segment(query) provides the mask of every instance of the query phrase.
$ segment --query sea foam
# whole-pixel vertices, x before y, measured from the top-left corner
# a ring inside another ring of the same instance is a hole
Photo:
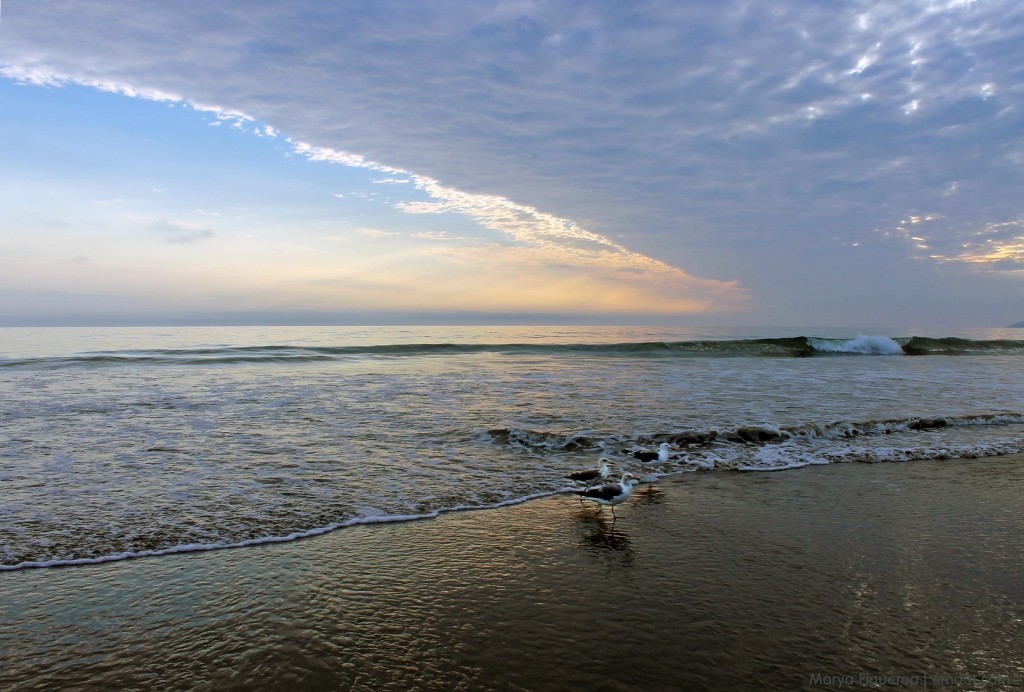
[[[809,338],[808,342],[816,351],[828,353],[842,353],[880,355],[904,355],[903,347],[896,341],[890,337],[859,334],[856,338],[842,340],[838,339]]]

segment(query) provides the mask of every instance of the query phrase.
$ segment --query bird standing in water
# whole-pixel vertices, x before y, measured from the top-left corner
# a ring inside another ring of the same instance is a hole
[[[637,481],[633,474],[626,472],[623,473],[619,482],[609,483],[575,492],[584,500],[590,500],[603,505],[611,506],[613,517],[615,516],[615,505],[625,502],[629,497],[632,491],[632,487]]]
[[[642,450],[633,452],[633,456],[642,462],[647,463],[664,463],[668,461],[668,455],[669,443],[661,443],[658,452],[653,452]]]
[[[603,480],[607,478],[610,472],[609,460],[606,458],[600,458],[597,468],[570,473],[565,477],[578,481],[588,482],[600,479]]]

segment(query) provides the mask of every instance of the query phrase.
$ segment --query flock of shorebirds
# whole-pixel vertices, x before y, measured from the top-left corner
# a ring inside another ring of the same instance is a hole
[[[628,471],[619,472],[619,481],[608,480],[617,472],[612,472],[609,458],[600,458],[596,468],[570,473],[566,478],[588,484],[585,488],[572,491],[580,496],[580,501],[589,500],[604,506],[610,506],[613,516],[615,507],[628,499],[634,485],[640,482],[654,482],[658,477],[650,470],[639,477]],[[669,459],[669,443],[662,443],[657,452],[641,450],[633,452],[633,457],[641,462],[652,466],[666,463]],[[588,485],[595,481],[595,485]]]

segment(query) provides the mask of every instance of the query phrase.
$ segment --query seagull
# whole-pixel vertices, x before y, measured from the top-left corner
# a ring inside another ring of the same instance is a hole
[[[573,480],[586,482],[599,479],[606,479],[610,472],[609,459],[605,458],[600,458],[597,468],[570,473],[566,477]]]
[[[637,481],[634,475],[625,471],[619,482],[608,483],[576,492],[581,497],[581,501],[585,499],[597,502],[602,505],[612,506],[612,513],[615,517],[614,506],[627,500],[632,492],[632,487]]]
[[[633,452],[633,456],[642,462],[647,463],[664,463],[668,461],[668,451],[669,447],[668,443],[661,443],[658,452],[651,452],[642,450]]]

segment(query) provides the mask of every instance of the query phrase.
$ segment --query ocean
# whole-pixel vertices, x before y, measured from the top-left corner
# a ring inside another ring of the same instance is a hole
[[[614,471],[641,470],[631,452],[669,443],[669,461],[656,469],[659,474],[800,473],[802,466],[859,462],[909,462],[1002,455],[1024,451],[1024,331],[1012,329],[925,333],[920,330],[821,329],[823,330],[541,327],[288,327],[6,328],[0,334],[0,570],[96,563],[137,557],[289,541],[358,524],[407,521],[458,510],[491,508],[564,492],[573,485],[565,476],[608,458]]]

